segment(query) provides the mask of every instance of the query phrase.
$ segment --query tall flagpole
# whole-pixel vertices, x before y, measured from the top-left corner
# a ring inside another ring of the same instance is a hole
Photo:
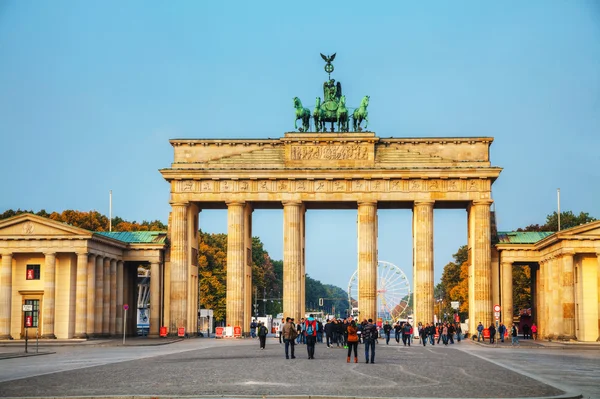
[[[561,229],[560,214],[561,214],[560,209],[560,188],[558,188],[557,191],[558,210],[558,231],[562,230]]]
[[[109,193],[109,232],[113,231],[112,230],[112,190],[110,190]]]

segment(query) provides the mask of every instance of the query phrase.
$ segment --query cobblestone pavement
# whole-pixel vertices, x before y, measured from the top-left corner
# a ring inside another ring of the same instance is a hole
[[[276,395],[311,396],[457,398],[521,397],[574,397],[574,390],[579,384],[557,384],[554,378],[540,380],[539,375],[549,372],[559,375],[561,359],[551,359],[538,374],[526,372],[531,356],[539,356],[545,350],[535,349],[535,355],[526,353],[521,348],[498,350],[467,342],[446,347],[439,345],[432,347],[391,345],[377,344],[376,364],[364,364],[363,345],[359,346],[359,363],[346,363],[346,350],[329,348],[322,344],[317,345],[314,361],[307,359],[305,345],[296,346],[296,359],[285,359],[282,345],[270,338],[265,350],[259,349],[257,340],[188,339],[168,345],[152,346],[139,345],[123,346],[117,344],[60,346],[51,347],[52,354],[0,360],[0,397],[121,396],[126,395],[162,397],[185,396],[271,396]],[[582,377],[590,387],[598,374]],[[584,352],[584,360],[593,361],[593,353]],[[0,352],[9,350],[4,346]],[[573,359],[582,357],[575,354]]]

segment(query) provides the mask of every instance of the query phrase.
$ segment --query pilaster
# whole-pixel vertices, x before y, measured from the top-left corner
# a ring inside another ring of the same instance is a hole
[[[152,262],[150,265],[150,322],[149,337],[159,337],[159,330],[160,322],[159,320],[160,312],[160,264],[157,262]]]
[[[189,241],[188,238],[187,219],[188,203],[172,203],[171,224],[170,292],[170,303],[169,334],[177,334],[177,327],[186,327],[188,323],[187,316],[188,277],[189,273],[188,260]]]
[[[303,213],[302,211],[303,207],[301,202],[293,201],[283,203],[284,208],[283,223],[284,236],[283,283],[283,309],[284,317],[293,317],[297,321],[301,320],[303,307],[301,303],[302,297],[302,286],[304,282],[302,274],[302,246],[303,241],[302,236]]]
[[[501,299],[502,321],[507,328],[512,327],[514,310],[513,309],[513,262],[502,260],[501,265]]]
[[[359,316],[361,320],[366,319],[377,320],[377,270],[378,262],[377,239],[378,228],[377,227],[377,202],[358,202],[357,224],[358,246],[358,300]]]
[[[76,300],[75,323],[75,338],[87,338],[87,306],[88,300],[87,296],[88,292],[88,278],[87,273],[89,265],[88,253],[77,253],[76,280]]]
[[[55,300],[56,293],[55,289],[56,263],[56,253],[45,253],[44,284],[44,293],[42,315],[42,338],[55,339]]]
[[[244,209],[245,205],[243,202],[228,202],[228,224],[227,247],[227,261],[226,324],[233,327],[238,326],[243,328],[244,314],[244,309],[245,249]]]
[[[414,292],[413,297],[415,313],[415,322],[427,323],[434,321],[434,306],[435,302],[434,293],[434,270],[433,247],[433,213],[434,201],[415,201],[413,209],[413,252],[414,256],[413,267]]]
[[[575,299],[574,276],[574,252],[570,251],[568,252],[563,252],[561,260],[562,260],[562,269],[560,293],[560,297],[562,300],[562,306],[563,326],[560,338],[565,340],[576,339],[575,320]]]
[[[485,326],[489,326],[493,319],[493,307],[491,295],[491,227],[490,210],[491,200],[481,200],[479,201],[473,201],[469,209],[469,242],[471,258],[470,272],[469,293],[469,314],[471,333],[480,321]]]
[[[12,260],[13,258],[12,253],[2,253],[1,255],[2,259],[0,267],[0,339],[13,339],[10,333],[12,300]]]

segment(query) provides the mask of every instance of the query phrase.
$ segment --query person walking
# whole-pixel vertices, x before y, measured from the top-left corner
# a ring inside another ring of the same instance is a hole
[[[389,345],[389,343],[392,327],[389,323],[389,321],[386,321],[383,327],[383,329],[385,336],[386,341],[386,345]]]
[[[500,337],[500,340],[503,344],[506,332],[506,326],[501,322],[498,328],[498,332]]]
[[[445,346],[449,345],[448,344],[448,327],[447,323],[444,323],[441,328],[441,329],[440,333],[442,337],[442,341]]]
[[[365,351],[366,363],[369,363],[369,359],[373,365],[375,357],[375,343],[377,334],[378,334],[376,326],[373,323],[371,318],[367,320],[363,321],[364,325],[362,333],[365,347]],[[370,352],[370,359],[369,356],[369,351]]]
[[[537,340],[537,335],[538,329],[535,323],[532,323],[531,330],[532,339],[535,340]]]
[[[457,342],[460,342],[462,338],[462,328],[460,323],[458,322],[457,321],[455,329],[457,337]]]
[[[448,323],[448,339],[450,344],[454,344],[454,335],[456,331],[455,332],[455,327],[453,323]]]
[[[283,328],[286,322],[286,320],[284,319],[282,319],[278,327],[279,343],[282,344],[283,340],[282,334]]]
[[[251,336],[252,338],[256,338],[256,334],[257,324],[255,319],[253,319],[250,325]]]
[[[512,337],[511,344],[513,346],[519,346],[518,331],[517,325],[513,323],[512,325],[511,332],[511,339]]]
[[[483,337],[483,333],[484,327],[481,322],[480,321],[477,327],[477,341],[479,342],[484,339]]]
[[[402,339],[404,346],[410,346],[410,332],[412,328],[410,324],[407,322],[405,322],[402,327]]]
[[[354,362],[357,363],[358,361],[357,353],[358,343],[358,328],[355,320],[352,320],[347,328],[348,351],[347,356],[347,362],[350,363],[352,351],[354,352]]]
[[[422,342],[423,346],[426,346],[428,333],[428,323],[424,326],[420,323],[419,322],[418,331],[419,335]]]
[[[265,349],[266,339],[266,338],[268,331],[267,327],[261,322],[258,327],[258,335],[260,344],[260,348],[261,350]]]
[[[402,333],[402,329],[403,325],[402,326],[400,322],[396,322],[394,326],[395,338],[395,339],[398,345],[400,340],[400,335],[404,333]],[[404,336],[403,338],[403,343],[404,341]]]
[[[312,314],[305,320],[303,331],[304,329],[306,348],[307,346],[308,359],[314,359],[315,345],[318,325]]]
[[[490,344],[494,344],[495,343],[495,339],[496,331],[495,325],[492,321],[492,323],[489,328],[489,332],[490,336],[489,341],[490,339]]]
[[[286,317],[286,322],[282,330],[283,339],[285,346],[285,351],[286,359],[289,359],[289,348],[291,345],[291,358],[295,360],[295,355],[294,350],[297,331],[290,317]]]
[[[333,343],[333,330],[334,326],[332,321],[328,319],[324,327],[326,338],[326,344],[328,348],[330,348],[332,343]]]

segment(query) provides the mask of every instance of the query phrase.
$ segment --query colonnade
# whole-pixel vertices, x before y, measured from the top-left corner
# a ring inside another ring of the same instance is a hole
[[[74,322],[73,338],[103,337],[123,334],[123,306],[132,291],[129,287],[135,284],[132,275],[124,270],[124,261],[108,256],[85,252],[76,252],[75,277],[75,286],[68,289],[74,290],[75,304],[74,314],[62,305],[57,312],[57,293],[56,289],[57,269],[57,252],[44,252],[43,277],[43,293],[40,297],[41,301],[40,333],[42,338],[56,339],[56,324],[59,317],[64,321],[65,316]],[[11,335],[11,318],[21,320],[21,313],[14,314],[13,293],[13,253],[1,253],[2,261],[0,267],[0,339],[18,338]],[[157,320],[160,309],[160,295],[151,295],[151,317],[154,316],[155,322],[151,324],[151,329],[158,335],[159,322]],[[152,263],[151,268],[158,276],[159,263]],[[133,303],[132,312],[137,307]],[[159,291],[156,287],[154,293]]]
[[[227,202],[228,224],[226,326],[241,326],[243,331],[247,331],[251,314],[251,225],[252,203],[243,201]],[[490,253],[491,249],[490,200],[471,201],[468,206],[468,238],[470,265],[469,316],[472,321],[490,323],[492,319],[491,264]],[[283,209],[283,315],[299,320],[305,313],[305,223],[306,203],[299,200],[282,201]],[[433,210],[436,202],[432,200],[419,200],[413,202],[413,237],[414,321],[431,322],[434,318]],[[378,257],[377,242],[378,228],[377,201],[359,201],[357,214],[358,262],[358,298],[360,318],[377,318],[377,271]],[[187,203],[172,203],[171,236],[170,331],[191,323],[185,319],[191,305],[187,304],[186,279],[189,275],[190,264],[187,251],[189,247],[187,222],[190,218]]]

